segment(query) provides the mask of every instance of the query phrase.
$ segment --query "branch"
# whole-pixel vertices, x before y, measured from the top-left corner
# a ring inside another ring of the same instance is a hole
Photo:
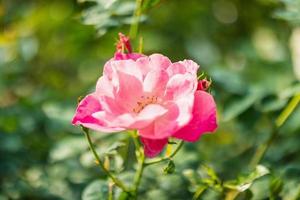
[[[181,141],[180,142],[177,146],[173,153],[169,156],[162,158],[160,158],[160,159],[148,162],[145,162],[144,165],[147,166],[162,162],[172,159],[178,152],[180,150],[184,143],[185,142]]]
[[[82,129],[85,134],[87,140],[89,145],[89,147],[93,154],[95,158],[97,163],[100,167],[107,175],[107,176],[111,178],[111,179],[115,184],[116,186],[120,187],[123,191],[128,192],[129,192],[128,190],[122,182],[117,178],[108,170],[105,167],[103,163],[97,153],[92,142],[91,138],[89,134],[89,129],[82,126]]]

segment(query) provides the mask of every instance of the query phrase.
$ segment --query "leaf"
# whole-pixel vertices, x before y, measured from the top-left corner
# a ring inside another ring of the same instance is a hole
[[[279,195],[283,188],[283,183],[282,179],[281,179],[277,177],[276,177],[272,179],[270,184],[270,188],[271,198],[275,199],[275,198],[279,197]]]
[[[292,35],[290,39],[290,46],[292,57],[294,73],[297,79],[300,80],[300,49],[299,45],[300,41],[300,28],[298,27],[293,30]],[[299,18],[300,18],[300,14],[299,13]],[[300,9],[299,7],[299,11],[300,13]],[[300,2],[299,5],[300,7]],[[299,20],[300,23],[300,19]]]
[[[128,193],[123,191],[122,193],[121,191],[120,197],[119,195],[118,200],[128,200],[130,198]]]
[[[175,165],[173,161],[171,160],[170,159],[166,167],[163,169],[165,175],[166,174],[173,174],[175,171]]]
[[[108,30],[112,28],[132,23],[132,21],[128,21],[128,18],[131,19],[133,15],[133,13],[135,9],[135,4],[136,3],[127,1],[107,0],[92,0],[97,3],[96,4],[83,11],[81,17],[82,23],[88,25],[92,25],[96,28],[98,36],[102,36],[107,33]],[[82,1],[86,1],[88,0],[84,0]]]
[[[200,185],[197,189],[194,195],[192,200],[196,200],[200,199],[206,190],[207,188],[207,186],[201,185]]]
[[[106,182],[107,181],[100,180],[96,180],[89,184],[84,190],[82,194],[82,199],[85,200],[98,200],[107,199],[108,193],[108,186]]]
[[[126,143],[124,142],[119,142],[119,141],[114,143],[109,147],[107,148],[109,149],[107,149],[105,154],[110,155],[115,155],[119,149],[125,147],[126,145]]]
[[[50,152],[50,160],[53,162],[62,160],[75,156],[79,154],[86,149],[87,149],[87,144],[84,139],[84,137],[68,137],[58,142]]]
[[[224,187],[229,189],[236,190],[240,192],[243,192],[249,189],[253,183],[253,182],[262,177],[270,173],[268,169],[265,167],[261,165],[257,165],[255,170],[249,174],[245,176],[241,176],[236,180],[228,181],[224,183]]]
[[[280,110],[281,109],[287,104],[288,100],[286,99],[280,99],[276,98],[278,99],[271,100],[265,103],[264,103],[258,107],[260,111],[264,112],[268,112]]]
[[[258,91],[254,91],[256,92],[251,92],[243,98],[235,101],[233,101],[228,105],[224,111],[223,116],[223,120],[226,121],[232,120],[234,118],[238,116],[248,109],[249,108],[258,100],[261,98],[262,98],[262,93]]]
[[[285,8],[283,9],[278,10],[274,13],[274,17],[277,18],[285,20],[291,23],[292,24],[299,24],[300,22],[300,0],[282,0],[280,1],[284,4]]]
[[[148,11],[146,10],[150,9],[155,6],[159,3],[160,3],[160,0],[145,0],[142,6],[142,10],[144,11]]]
[[[151,200],[155,200],[153,199],[160,200],[168,200],[169,198],[168,199],[168,194],[166,194],[163,190],[157,189],[153,190],[151,190],[147,192],[146,196],[147,198],[145,199]]]
[[[213,180],[216,180],[217,182],[221,182],[220,181],[216,173],[213,168],[210,167],[206,165],[202,165],[201,167],[201,171],[204,171],[206,174],[207,175]]]
[[[216,191],[221,192],[223,190],[222,185],[222,183],[220,179],[214,170],[214,169],[206,165],[202,165],[201,167],[200,174],[202,178],[201,180],[202,184],[206,185],[207,186]]]

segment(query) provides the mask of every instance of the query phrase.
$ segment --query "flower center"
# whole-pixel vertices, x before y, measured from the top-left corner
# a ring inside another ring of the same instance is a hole
[[[139,113],[142,110],[148,105],[150,104],[154,104],[158,102],[158,97],[156,96],[150,96],[144,97],[146,96],[141,96],[140,100],[136,102],[138,103],[134,106],[134,107],[132,111],[135,113]]]

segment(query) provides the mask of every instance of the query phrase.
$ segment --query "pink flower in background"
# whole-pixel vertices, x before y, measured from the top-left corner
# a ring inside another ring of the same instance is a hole
[[[191,142],[197,141],[202,134],[206,132],[212,132],[217,128],[216,117],[216,106],[213,97],[208,93],[202,90],[197,90],[198,84],[197,75],[197,71],[199,67],[195,62],[188,60],[173,63],[166,57],[160,54],[155,54],[148,56],[140,54],[134,54],[128,51],[129,53],[117,52],[114,58],[108,61],[104,66],[103,75],[99,79],[97,83],[95,92],[88,95],[79,103],[76,113],[72,121],[73,125],[80,125],[101,132],[116,132],[126,130],[138,130],[138,133],[144,146],[145,154],[149,157],[153,157],[162,151],[167,142],[170,137],[176,138]]]

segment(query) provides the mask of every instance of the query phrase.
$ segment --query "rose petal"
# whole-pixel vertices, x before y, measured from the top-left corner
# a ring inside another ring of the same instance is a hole
[[[123,108],[129,112],[133,112],[132,110],[136,105],[143,93],[143,89],[142,82],[139,80],[134,76],[119,71],[117,72],[118,76],[118,88],[116,92],[115,97],[116,103],[123,107]]]
[[[177,62],[175,63],[174,63],[167,68],[167,71],[170,77],[175,75],[176,74],[185,74],[187,71],[186,67],[181,62]]]
[[[141,137],[140,139],[144,146],[144,152],[147,157],[154,157],[160,153],[168,142],[168,140],[167,138],[155,140],[151,139],[149,139]]]
[[[195,96],[194,104],[193,113],[192,112],[193,117],[189,123],[174,134],[173,137],[187,141],[192,142],[193,142],[197,141],[202,134],[206,132],[213,132],[217,128],[216,115],[216,105],[213,98],[209,93],[202,91],[196,91]]]
[[[152,123],[149,126],[142,128],[139,129],[139,134],[143,137],[151,139],[161,139],[166,138],[173,134],[177,129],[176,129],[178,125],[176,120],[179,115],[179,110],[178,106],[174,103],[171,102],[167,104],[169,105],[165,105],[165,108],[169,111],[163,115],[159,117]]]
[[[134,129],[139,129],[144,128],[155,121],[157,118],[165,114],[168,110],[162,106],[157,104],[149,104],[139,113],[135,119],[135,121],[131,126],[130,124],[129,128]]]
[[[95,94],[98,96],[96,97],[107,96],[112,98],[114,95],[114,91],[113,91],[114,89],[112,84],[109,79],[105,76],[101,76],[98,80],[96,86],[96,90]]]
[[[149,93],[151,93],[156,96],[162,96],[164,91],[165,91],[166,85],[169,79],[169,77],[166,71],[160,70],[151,70],[146,76],[143,83],[143,88],[144,92]]]
[[[164,96],[165,96],[165,99],[170,100],[175,100],[181,98],[186,98],[187,95],[194,93],[197,87],[197,77],[191,74],[187,73],[185,74],[177,74],[170,78],[167,84]]]
[[[79,104],[76,111],[74,118],[73,116],[72,124],[75,125],[81,125],[88,128],[98,131],[103,132],[117,132],[123,130],[122,128],[113,128],[107,127],[107,125],[102,121],[94,117],[93,114],[102,110],[102,108],[100,102],[95,98],[95,94],[90,94],[85,97]]]
[[[163,55],[159,54],[153,54],[149,56],[151,64],[151,67],[152,65],[153,69],[157,69],[161,70],[163,69],[167,69],[172,63],[169,59],[169,58]]]

